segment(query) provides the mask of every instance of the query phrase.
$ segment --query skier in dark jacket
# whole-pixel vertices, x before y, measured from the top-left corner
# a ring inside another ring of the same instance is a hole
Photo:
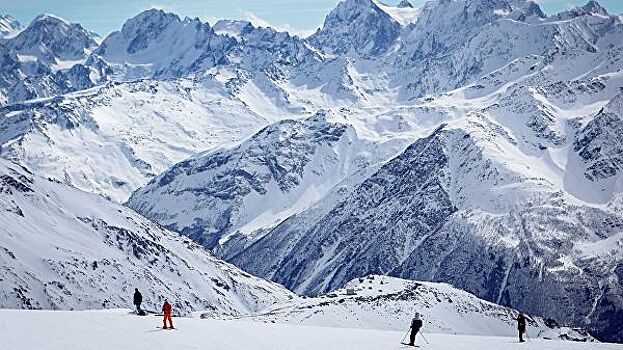
[[[523,314],[519,313],[518,317],[517,318],[518,328],[519,338],[519,342],[525,342],[525,340],[523,338],[523,334],[525,333],[526,327],[526,320]]]
[[[421,328],[423,324],[422,320],[420,318],[420,314],[418,313],[417,312],[412,320],[411,326],[410,341],[408,345],[413,346],[415,346],[415,339],[417,334]]]
[[[139,315],[143,314],[143,311],[142,311],[140,306],[142,302],[142,295],[136,287],[133,299],[133,303],[136,307],[137,314]]]

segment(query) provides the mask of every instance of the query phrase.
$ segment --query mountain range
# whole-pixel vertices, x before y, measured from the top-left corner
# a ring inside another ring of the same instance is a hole
[[[51,15],[41,15],[25,29],[3,16],[0,48],[0,156],[41,177],[108,198],[101,201],[120,203],[168,229],[181,233],[226,260],[255,275],[277,282],[298,293],[315,296],[340,288],[353,279],[375,274],[452,284],[486,300],[566,323],[588,328],[599,340],[622,341],[623,289],[623,170],[621,119],[623,115],[623,17],[609,13],[596,2],[547,17],[535,2],[524,0],[438,0],[416,9],[405,0],[395,7],[372,0],[345,0],[338,4],[315,33],[305,38],[239,21],[224,20],[211,24],[158,10],[148,10],[127,21],[120,30],[102,39],[84,28]]]

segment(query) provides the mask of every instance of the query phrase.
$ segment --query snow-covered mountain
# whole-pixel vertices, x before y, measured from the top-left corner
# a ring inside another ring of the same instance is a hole
[[[329,14],[322,28],[307,39],[237,21],[219,21],[213,26],[157,10],[140,13],[72,69],[55,73],[76,77],[68,89],[12,89],[0,112],[0,156],[19,162],[35,173],[123,202],[138,188],[129,203],[151,219],[192,236],[221,255],[252,272],[311,295],[341,287],[351,279],[375,273],[451,283],[488,300],[567,323],[586,326],[602,340],[623,340],[623,327],[614,321],[621,314],[622,196],[620,144],[623,31],[621,16],[610,14],[596,2],[549,17],[531,0],[433,0],[417,10],[404,2],[396,8],[373,0],[344,0]],[[29,83],[20,70],[34,66],[5,41],[0,45],[1,73],[18,86]],[[45,99],[25,101],[77,89],[81,91]],[[317,124],[318,110],[329,118]],[[340,136],[326,130],[345,130]]]
[[[111,65],[116,74],[120,75],[119,79],[128,80],[149,77],[158,77],[165,78],[178,77],[187,73],[207,69],[225,61],[226,52],[235,44],[235,40],[215,34],[211,27],[197,19],[180,19],[177,15],[159,10],[153,9],[141,13],[124,24],[121,31],[110,34],[97,49],[94,54],[102,58]]]
[[[327,16],[323,28],[319,30],[308,39],[315,46],[330,54],[345,54],[351,52],[366,56],[373,56],[386,52],[391,46],[400,34],[401,25],[386,12],[382,10],[374,0],[362,0],[358,1],[351,0],[340,2],[334,10]]]
[[[408,327],[415,311],[420,313],[424,323],[423,329],[427,333],[438,333],[508,337],[516,336],[516,320],[518,311],[488,302],[466,292],[445,284],[414,281],[376,275],[372,275],[350,281],[342,288],[321,296],[277,304],[252,317],[253,321],[273,322],[286,324],[340,328],[352,328],[401,331]],[[556,339],[594,342],[593,338],[584,330],[562,327],[551,320],[528,316],[527,332],[533,338]],[[208,319],[209,313],[202,316]]]
[[[313,208],[285,221],[246,250],[232,258],[233,262],[259,275],[270,277],[301,292],[314,293],[331,290],[353,278],[370,272],[395,274],[411,278],[450,282],[488,299],[530,310],[530,304],[545,315],[564,320],[579,309],[594,312],[608,311],[605,307],[591,310],[592,300],[601,295],[602,288],[618,290],[616,270],[621,252],[621,248],[615,248],[607,254],[593,254],[597,246],[621,240],[623,219],[619,213],[602,207],[587,205],[563,193],[545,179],[528,177],[488,154],[482,142],[487,136],[488,129],[475,126],[466,130],[440,129],[428,137],[417,141],[406,150],[360,184],[351,187],[341,200],[316,205],[332,208],[322,210]],[[581,298],[559,310],[535,304],[546,296],[556,300],[580,285],[596,294],[590,299]],[[577,269],[586,271],[582,278],[567,276],[568,271]],[[538,274],[542,291],[532,285],[532,274]],[[477,259],[484,251],[490,251],[489,259]],[[495,145],[501,148],[506,146],[502,140],[493,140]],[[586,255],[593,255],[593,261],[586,261]],[[523,260],[527,265],[513,265]],[[533,295],[536,300],[530,300],[526,294]],[[520,293],[514,301],[513,293]]]
[[[128,209],[110,202],[99,196],[82,192],[63,184],[36,176],[17,164],[0,160],[0,252],[0,286],[0,308],[52,309],[87,309],[129,307],[134,288],[139,288],[144,296],[144,307],[148,310],[158,310],[164,298],[171,300],[178,314],[188,314],[193,311],[210,310],[218,314],[231,315],[258,311],[272,303],[293,298],[293,294],[282,287],[249,275],[235,267],[217,259],[195,243],[152,223]]]
[[[331,121],[339,118],[330,111],[321,111],[304,120],[284,120],[263,129],[235,148],[219,150],[200,155],[178,164],[154,179],[143,189],[135,192],[128,202],[128,206],[158,220],[161,224],[190,237],[211,249],[223,244],[235,233],[246,235],[253,234],[262,229],[274,227],[282,220],[305,209],[322,198],[343,179],[369,166],[373,157],[369,154],[373,147],[358,139],[353,127]],[[193,203],[193,208],[189,210],[187,203]]]
[[[91,87],[101,79],[92,69],[85,66],[86,61],[92,50],[97,47],[94,34],[87,31],[78,24],[73,24],[53,15],[45,14],[37,17],[24,29],[0,39],[0,106],[40,97],[44,97]]]
[[[5,37],[13,36],[17,34],[22,28],[21,24],[13,17],[9,15],[0,15],[0,38]]]
[[[42,100],[2,107],[0,121],[1,157],[19,161],[38,174],[56,179],[86,191],[102,194],[119,202],[125,201],[133,191],[172,165],[200,152],[222,145],[239,141],[268,124],[267,119],[251,110],[245,102],[237,98],[222,99],[230,93],[224,85],[210,76],[169,81],[150,80],[118,84],[111,83],[73,94]],[[263,108],[258,103],[254,108]]]
[[[71,67],[75,61],[83,61],[97,45],[92,33],[88,32],[78,24],[72,24],[58,17],[48,14],[44,14],[35,18],[29,26],[19,33],[16,37],[6,41],[6,44],[19,55],[23,57],[22,61],[37,61],[42,64]]]
[[[211,45],[237,42],[232,37],[215,34],[207,24],[154,10],[139,15],[127,23],[124,31],[112,34],[86,61],[86,66],[76,65],[65,74],[84,68],[94,76],[105,75],[106,79],[126,78],[133,75],[164,78],[122,82],[111,82],[75,93],[23,103],[16,102],[2,108],[1,129],[2,156],[25,163],[34,172],[60,180],[84,190],[102,194],[120,202],[127,200],[132,192],[172,165],[193,155],[219,146],[240,141],[274,121],[306,114],[312,103],[291,103],[285,88],[276,84],[294,84],[287,79],[294,70],[304,64],[315,65],[320,58],[300,38],[268,28],[248,27],[240,37],[238,45],[222,52],[223,58],[230,65],[214,67],[206,72],[200,62],[202,57],[192,57],[183,65],[180,57],[160,57],[159,66],[139,64],[137,60],[148,59],[147,53],[163,47],[169,41],[179,42],[191,30],[203,44],[201,55],[214,54]],[[111,48],[141,41],[151,44],[133,54]],[[148,26],[157,25],[168,28],[158,32],[147,30],[144,37],[133,28],[142,24]],[[191,54],[191,50],[165,50],[173,55]],[[7,64],[7,74],[19,74]],[[108,151],[104,156],[99,150],[107,146]],[[84,82],[89,87],[91,79]]]
[[[617,305],[622,236],[617,165],[616,128],[604,126],[616,124],[621,77],[621,21],[591,5],[547,19],[535,3],[522,1],[449,1],[430,3],[419,11],[415,24],[402,25],[376,2],[344,2],[329,16],[324,27],[309,40],[327,55],[348,57],[340,63],[361,97],[360,105],[342,110],[344,124],[353,126],[358,137],[374,142],[411,139],[410,146],[396,157],[386,148],[386,163],[377,171],[344,179],[307,209],[280,222],[274,229],[268,225],[253,235],[239,235],[235,224],[228,232],[206,229],[202,235],[234,236],[217,250],[218,254],[256,274],[273,279],[302,293],[315,294],[338,288],[351,279],[373,273],[389,274],[424,280],[450,282],[481,297],[566,322],[586,325],[603,338],[619,332],[609,320],[616,317],[608,305]],[[194,205],[197,196],[175,196],[159,202],[154,193],[173,193],[181,187],[154,182],[135,194],[130,205],[168,226],[175,227],[177,213],[183,213],[178,230],[237,211],[245,205],[215,209],[206,215]],[[358,44],[357,37],[348,33],[360,20],[388,34],[387,23],[400,27],[398,37],[382,36],[379,42]],[[224,175],[210,174],[204,184],[250,169],[244,162]],[[219,152],[201,155],[202,163],[217,163]],[[411,99],[411,107],[396,107],[396,100]],[[175,207],[170,211],[148,212],[153,207]],[[273,193],[269,192],[261,198],[272,204]],[[416,97],[438,91],[446,93],[423,98]],[[603,177],[590,179],[596,167]],[[606,254],[600,247],[615,243]],[[562,307],[552,307],[560,300],[567,300]],[[344,52],[333,51],[335,47],[346,48]],[[391,119],[397,124],[380,124]],[[346,22],[352,14],[352,28]],[[397,71],[397,65],[411,74]]]

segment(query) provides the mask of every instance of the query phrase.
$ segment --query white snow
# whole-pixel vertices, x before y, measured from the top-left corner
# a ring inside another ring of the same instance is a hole
[[[224,350],[241,349],[268,350],[343,350],[350,349],[369,350],[412,349],[399,344],[406,334],[401,331],[392,331],[285,325],[237,320],[223,321],[192,318],[173,318],[176,330],[157,329],[161,326],[161,318],[151,316],[139,317],[128,314],[127,310],[69,312],[65,311],[32,311],[0,310],[0,336],[6,349],[54,350],[155,349],[197,350],[202,349]],[[467,336],[431,333],[423,329],[428,344],[419,336],[417,342],[422,349],[437,350],[459,349],[464,350],[503,350],[519,348],[529,350],[573,350],[592,349],[614,350],[619,349],[620,345],[553,341],[531,338],[527,343],[519,345],[514,337]]]
[[[349,281],[345,287],[321,296],[278,303],[255,315],[243,316],[244,319],[285,324],[345,328],[355,328],[399,331],[409,324],[415,312],[420,313],[427,332],[463,335],[472,335],[510,337],[516,335],[515,331],[517,311],[477,298],[471,294],[453,287],[448,284],[412,281],[385,276],[373,275]],[[533,338],[558,339],[562,334],[574,335],[576,339],[593,340],[573,330],[565,328],[548,328],[540,317],[529,317],[527,331]],[[355,293],[349,295],[348,290]]]
[[[405,26],[416,22],[421,11],[421,9],[417,8],[408,8],[410,7],[400,8],[386,5],[381,2],[377,0],[374,0],[375,4],[382,10],[391,16],[395,20],[402,25]]]
[[[75,60],[62,60],[56,59],[54,64],[50,65],[53,72],[68,70],[77,64],[83,64],[85,61],[85,59]]]
[[[17,56],[19,61],[22,62],[35,62],[39,59],[36,56],[32,55],[22,55],[18,54]]]
[[[219,20],[214,24],[213,29],[217,34],[222,35],[226,35],[234,38],[241,41],[242,33],[243,29],[252,23],[245,21],[223,20]]]
[[[278,285],[252,276],[218,259],[201,247],[189,240],[156,225],[130,210],[96,195],[83,192],[66,185],[31,175],[17,165],[0,159],[0,260],[0,308],[86,309],[122,307],[131,303],[131,294],[134,288],[142,290],[145,310],[158,310],[163,298],[169,298],[177,307],[177,313],[182,314],[209,309],[216,314],[236,315],[258,311],[276,302],[294,298],[294,294]]]

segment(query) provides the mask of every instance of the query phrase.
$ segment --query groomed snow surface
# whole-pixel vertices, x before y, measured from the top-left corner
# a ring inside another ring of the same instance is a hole
[[[196,349],[227,350],[236,349],[279,350],[308,350],[355,349],[359,350],[412,349],[399,343],[406,334],[401,332],[372,330],[320,327],[296,326],[238,320],[233,321],[207,320],[196,318],[174,318],[175,330],[161,330],[161,318],[157,316],[140,317],[129,314],[129,310],[93,311],[46,311],[0,310],[0,337],[4,349],[82,350],[115,349]],[[501,337],[466,336],[444,334],[424,333],[430,344],[426,344],[422,339],[417,339],[421,349],[439,350],[446,349],[466,350],[489,349],[499,350],[510,349],[566,350],[581,349],[620,349],[620,345],[587,343],[533,339],[521,345],[515,338]]]

